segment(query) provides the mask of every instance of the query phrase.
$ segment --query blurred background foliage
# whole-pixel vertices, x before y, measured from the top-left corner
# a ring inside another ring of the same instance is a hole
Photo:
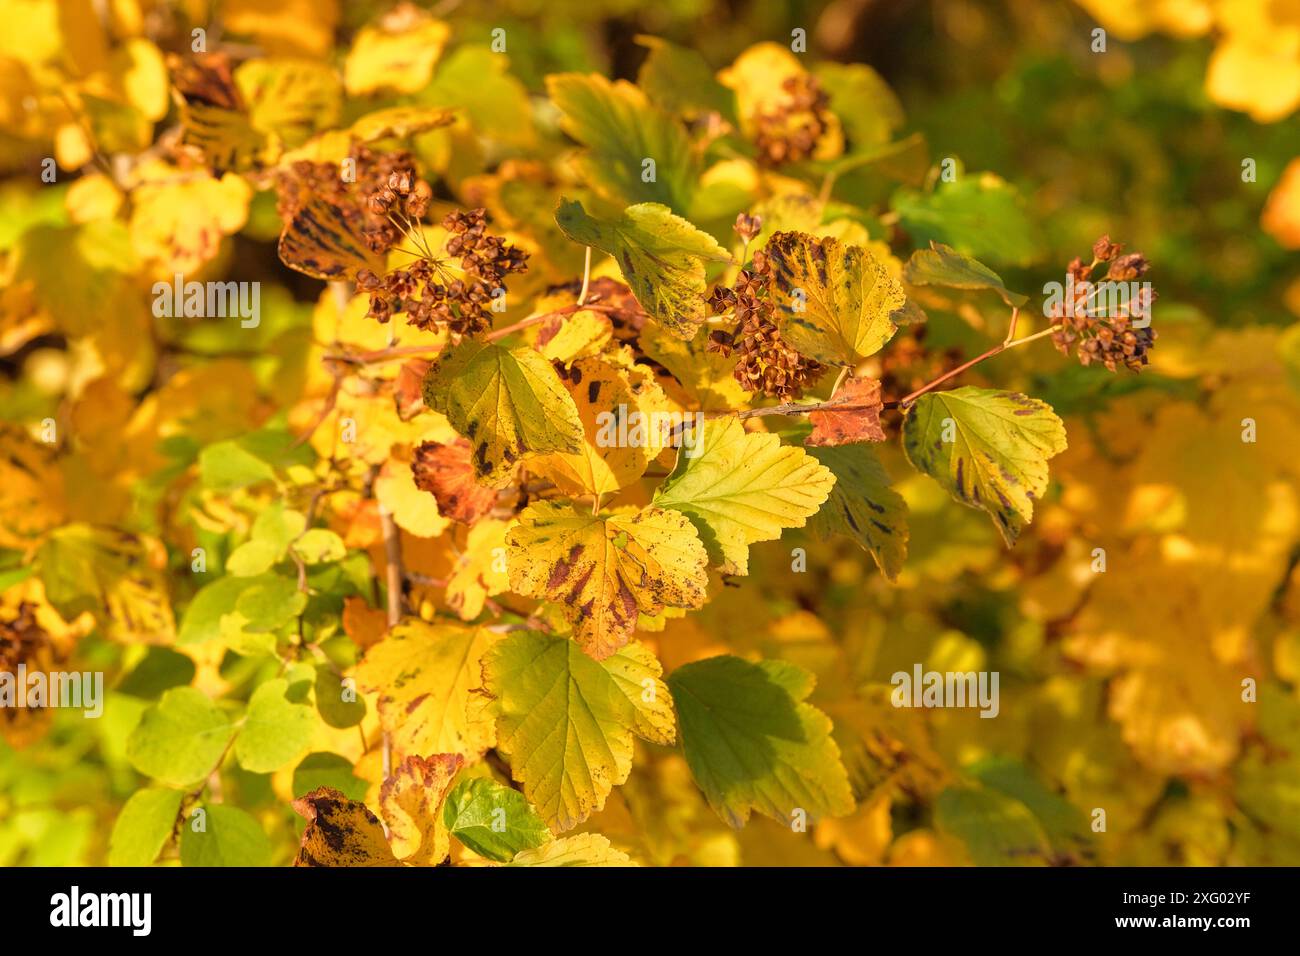
[[[920,246],[943,158],[1012,184],[1026,219],[1018,237],[975,229],[967,238],[1013,289],[1036,293],[1105,232],[1149,256],[1158,293],[1154,365],[1139,378],[1079,368],[1044,346],[997,358],[986,379],[1047,399],[1067,421],[1071,449],[1053,464],[1053,489],[1017,549],[1005,551],[985,517],[957,507],[927,478],[899,481],[912,512],[910,558],[897,586],[880,579],[865,553],[793,534],[754,548],[751,580],[650,636],[666,669],[722,651],[791,659],[819,676],[812,702],[830,714],[861,805],[854,817],[820,822],[808,837],[763,819],[731,832],[704,805],[678,752],[649,747],[604,811],[585,824],[648,863],[724,864],[1300,864],[1300,496],[1296,480],[1300,368],[1300,184],[1286,172],[1300,154],[1293,75],[1300,69],[1300,4],[1278,0],[833,0],[829,3],[590,0],[455,3],[422,4],[450,26],[451,43],[415,102],[463,107],[494,136],[422,140],[419,157],[468,202],[482,173],[515,156],[556,155],[565,147],[541,94],[546,74],[578,70],[637,80],[648,33],[696,50],[717,70],[754,44],[805,29],[812,61],[869,63],[890,85],[906,113],[900,134],[924,136],[929,172],[900,190],[869,177],[845,176],[833,197],[857,209],[873,237],[898,224]],[[54,148],[63,168],[90,169],[65,116],[33,116],[19,63],[54,62],[78,31],[47,19],[54,4],[6,0],[0,44],[0,249],[8,271],[65,294],[33,304],[18,281],[0,291],[0,401],[8,428],[34,433],[46,416],[70,422],[77,442],[60,463],[65,519],[118,524],[168,540],[173,577],[196,540],[227,546],[184,516],[173,481],[203,447],[268,424],[321,387],[309,338],[321,322],[320,285],[280,268],[271,245],[279,229],[272,193],[260,192],[207,269],[263,282],[263,325],[248,336],[226,326],[172,327],[160,338],[114,303],[151,249],[118,220],[85,214],[86,204],[114,201],[71,175],[42,188],[38,164]],[[21,565],[23,540],[5,539],[4,608],[38,601],[44,627],[81,667],[107,669],[114,691],[104,720],[60,712],[38,730],[8,725],[0,751],[0,865],[103,863],[116,813],[141,780],[125,758],[125,739],[161,689],[186,683],[238,697],[257,683],[264,661],[113,642],[95,622],[62,620]],[[306,58],[331,57],[390,3],[233,0],[217,5],[227,41]],[[888,705],[888,676],[919,661],[938,670],[995,669],[1002,673],[1002,714],[896,711]],[[203,0],[60,3],[64,17],[109,15],[130,36],[176,51],[212,12]],[[268,861],[288,861],[300,822],[284,805],[306,785],[293,774],[257,775],[232,767],[223,773],[225,799],[254,813],[268,837]],[[1003,334],[1006,319],[991,302],[927,299],[926,347],[972,355]],[[168,108],[143,109],[148,134],[103,97],[103,128],[120,132],[123,151],[147,149]],[[495,27],[507,30],[509,76],[484,66],[482,48]],[[582,265],[559,247],[549,279],[571,277]],[[40,491],[9,484],[9,509],[31,508]],[[790,547],[808,548],[809,573],[790,574]],[[1245,418],[1258,423],[1258,442],[1240,440]],[[1257,701],[1242,702],[1244,679],[1258,685]],[[895,477],[907,473],[897,454],[884,460]],[[1093,832],[1094,810],[1106,810],[1106,832]],[[1105,574],[1094,573],[1096,547],[1108,556]],[[179,619],[189,594],[173,593]]]

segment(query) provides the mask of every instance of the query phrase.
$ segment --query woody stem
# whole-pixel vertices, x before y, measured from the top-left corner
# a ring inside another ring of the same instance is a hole
[[[943,383],[991,357],[1009,349],[1021,346],[1050,335],[1059,329],[1060,325],[1054,325],[1047,329],[1014,341],[1006,340],[974,358],[939,376],[896,402],[888,402],[882,407],[906,409],[918,398]]]

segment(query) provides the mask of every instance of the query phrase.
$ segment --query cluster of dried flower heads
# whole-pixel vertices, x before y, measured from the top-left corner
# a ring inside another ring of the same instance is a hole
[[[1103,235],[1093,246],[1093,259],[1089,264],[1076,257],[1067,268],[1073,282],[1072,300],[1056,304],[1047,314],[1060,328],[1051,336],[1057,348],[1068,356],[1072,347],[1081,365],[1100,364],[1113,372],[1121,365],[1137,373],[1147,364],[1157,333],[1148,325],[1155,295],[1146,282],[1121,298],[1110,296],[1106,287],[1093,281],[1094,272],[1103,264],[1107,266],[1105,279],[1111,282],[1129,283],[1145,275],[1151,265],[1142,253],[1122,254],[1122,245]]]
[[[454,342],[490,328],[492,307],[505,292],[505,275],[527,271],[527,253],[486,231],[491,220],[483,208],[452,212],[443,219],[442,226],[451,233],[444,246],[448,258],[459,258],[459,269],[449,266],[447,261],[430,256],[419,259],[406,268],[391,270],[382,277],[369,270],[362,270],[357,276],[358,288],[370,295],[369,316],[386,323],[396,313],[405,313],[409,324],[424,330],[446,329]]]
[[[754,142],[757,149],[759,164],[768,167],[803,161],[812,157],[819,140],[830,127],[829,97],[816,78],[807,74],[787,78],[782,85],[788,98],[775,109],[759,113],[755,118]]]
[[[747,391],[763,393],[784,400],[800,397],[805,389],[818,379],[824,371],[824,366],[800,353],[784,341],[775,319],[776,308],[771,289],[773,278],[770,260],[764,251],[755,251],[749,268],[740,271],[733,286],[716,286],[708,300],[714,315],[733,315],[736,323],[731,330],[714,330],[709,334],[708,349],[729,358],[735,352],[739,358],[732,374]],[[759,218],[742,214],[737,218],[735,230],[748,243],[758,232],[762,222]]]

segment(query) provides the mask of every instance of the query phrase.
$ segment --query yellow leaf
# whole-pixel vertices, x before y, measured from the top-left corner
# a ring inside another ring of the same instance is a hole
[[[383,783],[380,794],[381,811],[390,831],[391,849],[400,860],[411,865],[436,866],[448,857],[450,846],[450,835],[442,819],[443,803],[463,762],[459,754],[437,754],[426,758],[408,756]]]
[[[222,20],[230,33],[250,35],[266,53],[323,57],[330,52],[339,19],[339,0],[223,0],[221,7]]]
[[[624,370],[595,357],[576,361],[561,379],[572,397],[584,429],[582,448],[576,454],[556,453],[540,457],[531,464],[532,469],[554,481],[567,494],[611,494],[639,479],[670,438],[669,403],[649,370],[639,365]]]
[[[703,604],[707,587],[706,552],[690,521],[680,513],[652,508],[625,508],[594,515],[571,503],[543,502],[527,507],[507,537],[510,584],[517,593],[561,603],[575,630],[575,640],[597,660],[606,658],[631,639],[639,613],[653,615],[668,607],[698,608]]]
[[[482,687],[480,661],[484,652],[499,636],[487,630],[450,623],[434,624],[411,618],[393,628],[386,637],[368,650],[356,670],[357,681],[364,689],[378,693],[378,710],[382,726],[391,734],[394,752],[398,757],[427,754],[458,754],[472,760],[480,756],[496,740],[492,717],[483,714],[476,692]]]
[[[412,476],[411,466],[404,461],[390,460],[384,463],[380,476],[375,480],[374,491],[381,508],[391,514],[399,527],[408,532],[419,537],[432,538],[441,534],[451,521],[439,514],[436,500],[433,495],[417,487]]]
[[[428,84],[450,33],[448,26],[410,5],[402,5],[384,16],[377,24],[365,27],[358,33],[344,65],[345,82],[348,93],[355,96],[384,91],[403,93],[416,93]]]
[[[487,598],[510,590],[506,568],[506,533],[512,522],[484,518],[470,529],[465,549],[457,558],[454,570],[447,583],[446,592],[447,605],[463,620],[473,620],[481,613]]]
[[[252,192],[243,178],[228,173],[216,180],[205,172],[187,172],[159,163],[142,172],[143,181],[132,193],[132,212],[129,225],[133,247],[138,255],[147,262],[150,276],[161,279],[171,279],[178,273],[188,278],[217,256],[223,237],[236,233],[246,223]]]

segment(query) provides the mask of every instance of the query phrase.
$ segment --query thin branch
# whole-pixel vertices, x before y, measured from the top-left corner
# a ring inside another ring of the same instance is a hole
[[[583,278],[580,292],[576,304],[581,307],[585,301],[588,293],[589,287],[591,263],[591,247],[586,245],[585,252]]]

